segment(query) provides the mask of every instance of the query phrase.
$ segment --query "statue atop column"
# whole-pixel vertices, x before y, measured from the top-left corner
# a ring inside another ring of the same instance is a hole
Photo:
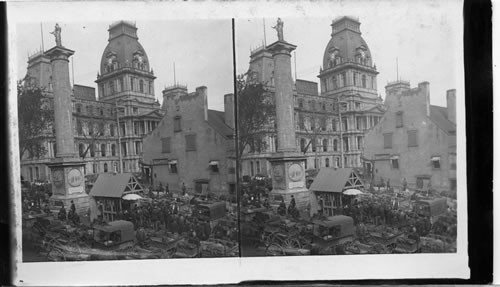
[[[57,22],[56,24],[53,32],[50,32],[50,34],[53,34],[55,36],[56,46],[62,46],[61,41],[61,27],[60,27]]]
[[[271,27],[277,31],[278,39],[280,41],[284,41],[283,36],[283,21],[279,18],[278,17],[276,25],[277,26]]]

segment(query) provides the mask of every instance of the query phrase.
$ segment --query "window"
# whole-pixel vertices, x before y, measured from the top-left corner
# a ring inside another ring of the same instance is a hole
[[[145,92],[144,91],[144,81],[141,79],[139,82],[139,88],[141,93]]]
[[[411,130],[413,131],[408,131],[408,147],[417,147],[418,145],[418,130]]]
[[[95,145],[91,143],[90,146],[90,153],[91,157],[94,157],[95,155]]]
[[[254,164],[252,160],[250,163],[250,168],[251,176],[254,176]]]
[[[94,174],[97,173],[98,166],[96,165],[98,164],[94,164],[92,165],[93,167],[93,172]]]
[[[123,92],[124,90],[124,82],[123,78],[121,78],[119,79],[120,91]]]
[[[326,104],[325,103],[321,103],[322,109],[324,111],[326,111]]]
[[[346,74],[345,72],[341,74],[341,81],[342,87],[346,87],[347,85],[346,78]]]
[[[440,158],[439,156],[435,156],[431,158],[431,164],[433,169],[440,169],[441,165],[440,162]]]
[[[316,158],[314,161],[314,168],[317,169],[320,164],[319,163],[319,159]]]
[[[186,151],[196,151],[196,135],[187,135],[185,136],[186,144]]]
[[[104,163],[104,171],[105,173],[108,172],[108,164],[106,163]]]
[[[260,161],[256,161],[256,173],[259,174],[260,172]]]
[[[456,164],[456,154],[450,154],[449,156],[450,166],[450,170],[456,170],[457,165]]]
[[[306,152],[306,140],[303,138],[301,138],[300,143],[301,152]]]
[[[345,118],[342,118],[342,127],[343,131],[347,131],[349,126],[348,127],[348,122],[347,118],[343,117]]]
[[[153,94],[153,82],[151,81],[149,81],[149,93],[152,94]]]
[[[127,156],[127,146],[125,142],[122,142],[121,144],[121,148],[123,156]]]
[[[333,76],[331,79],[332,83],[332,87],[333,89],[337,89],[337,80],[336,76]]]
[[[360,109],[360,102],[355,102],[355,109]]]
[[[375,117],[373,118],[374,122],[374,125],[377,125],[379,121],[379,117]]]
[[[314,138],[311,142],[312,148],[312,152],[316,152],[316,141]]]
[[[132,76],[130,79],[130,87],[131,91],[134,91],[134,79]]]
[[[209,165],[210,171],[214,173],[218,173],[219,171],[219,162],[217,161],[210,161]]]
[[[362,87],[365,88],[367,87],[367,80],[366,75],[362,75]]]
[[[81,113],[81,104],[77,104],[76,107],[76,111],[77,113]]]
[[[403,127],[403,113],[402,111],[398,111],[396,114],[396,128]]]
[[[110,135],[113,136],[115,135],[115,129],[114,124],[110,124]]]
[[[344,137],[343,140],[343,150],[345,151],[349,151],[349,141],[347,137]]]
[[[106,156],[106,146],[105,144],[101,144],[101,156],[104,157]]]
[[[111,81],[110,83],[109,81],[110,93],[113,94],[115,93],[115,86],[113,81]]]
[[[332,121],[332,129],[333,131],[337,131],[337,121],[338,120],[334,119]]]
[[[357,86],[357,83],[358,73],[354,72],[353,75],[353,85],[356,86]]]
[[[99,113],[102,117],[104,114],[104,112],[102,108],[99,108]]]
[[[111,147],[112,156],[116,156],[116,145],[114,144],[112,144]]]
[[[362,140],[363,138],[362,136],[358,136],[357,139],[357,148],[358,150],[362,150],[363,148],[363,144]]]
[[[327,139],[323,139],[322,144],[323,148],[323,152],[326,152],[328,149],[328,141]]]
[[[181,131],[181,116],[175,116],[174,119],[174,132],[178,132]]]
[[[102,122],[100,122],[99,125],[99,133],[101,136],[105,134],[105,124]]]
[[[384,147],[385,149],[389,149],[392,148],[393,134],[391,133],[385,133],[383,134],[384,138]]]
[[[301,129],[301,130],[305,129],[304,118],[305,117],[301,114],[300,113],[298,118],[299,122],[299,129]]]
[[[326,131],[327,127],[326,120],[326,118],[322,118],[320,119],[321,129],[322,131]]]
[[[333,144],[334,151],[337,152],[338,150],[338,140],[336,139],[334,139]]]
[[[304,104],[304,100],[302,99],[300,99],[299,98],[298,103],[299,108],[303,108]]]
[[[136,141],[135,144],[135,151],[136,155],[140,155],[142,152],[141,142],[140,141]]]
[[[330,163],[329,158],[326,158],[325,161],[325,167],[329,167],[330,165]]]
[[[83,157],[84,156],[85,148],[84,144],[80,143],[79,146],[79,153],[80,157]]]
[[[78,118],[76,123],[77,127],[77,133],[78,135],[82,135],[83,133],[83,128],[82,123]]]
[[[121,132],[121,136],[126,136],[126,128],[125,123],[120,123]]]
[[[399,158],[398,156],[394,156],[390,158],[391,162],[391,167],[394,169],[399,169]]]
[[[311,131],[314,131],[316,128],[316,124],[315,126],[316,122],[315,124],[315,119],[311,117],[310,120],[310,127]]]

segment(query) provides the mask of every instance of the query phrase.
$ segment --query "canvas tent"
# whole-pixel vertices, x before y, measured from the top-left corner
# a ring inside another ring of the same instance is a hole
[[[348,189],[363,189],[364,186],[360,177],[353,168],[322,168],[309,188],[315,200],[311,200],[311,203],[316,203],[315,205],[311,204],[311,213],[315,213],[322,209],[324,215],[331,216],[342,214],[343,202],[342,203],[343,192]]]

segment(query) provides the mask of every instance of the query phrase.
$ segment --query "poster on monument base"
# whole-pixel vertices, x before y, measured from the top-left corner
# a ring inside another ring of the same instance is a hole
[[[39,129],[27,135],[23,128],[11,130],[11,177],[19,180],[10,191],[16,229],[14,286],[207,284],[232,284],[251,280],[295,281],[469,278],[468,253],[462,1],[406,3],[379,1],[282,3],[278,1],[241,3],[121,2],[87,2],[8,2],[10,102],[9,125],[15,127],[27,124],[26,119],[40,117],[29,124]],[[70,183],[64,194],[87,193],[90,205],[86,213],[78,206],[46,203],[56,180]],[[47,164],[58,158],[60,151],[77,156],[84,166],[61,179],[52,179]],[[292,164],[274,169],[269,159],[281,157]],[[16,101],[33,101],[40,111],[28,110],[32,105],[15,105]],[[25,142],[40,138],[35,149]],[[50,134],[53,122],[44,122],[52,117],[58,124]]]

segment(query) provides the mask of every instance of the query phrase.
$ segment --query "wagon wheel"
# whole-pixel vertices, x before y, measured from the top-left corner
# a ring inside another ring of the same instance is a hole
[[[283,250],[282,246],[279,245],[275,243],[271,243],[266,249],[266,254],[272,256],[276,256],[285,255],[285,251]]]
[[[294,238],[285,238],[287,239],[283,240],[283,246],[286,248],[298,248],[298,249],[302,248],[302,245],[298,239]]]

